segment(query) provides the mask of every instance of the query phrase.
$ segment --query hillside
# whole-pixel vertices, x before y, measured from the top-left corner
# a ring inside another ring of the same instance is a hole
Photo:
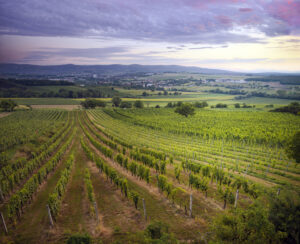
[[[224,70],[201,68],[197,67],[193,67],[173,65],[140,65],[136,64],[128,65],[113,64],[109,65],[74,65],[72,64],[60,65],[42,66],[38,65],[16,64],[0,64],[0,74],[5,75],[19,74],[28,75],[62,75],[60,74],[69,75],[73,75],[77,73],[84,73],[107,74],[120,74],[129,73],[148,72],[152,73],[169,72],[188,72],[192,73],[215,74],[239,74],[234,72]]]

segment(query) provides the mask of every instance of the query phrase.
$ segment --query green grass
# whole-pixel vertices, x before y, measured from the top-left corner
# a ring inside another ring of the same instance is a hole
[[[85,229],[84,222],[84,215],[83,211],[81,211],[83,203],[82,202],[84,199],[84,183],[83,178],[87,160],[80,146],[79,142],[81,133],[80,132],[77,136],[73,150],[74,154],[74,160],[75,158],[73,173],[72,173],[68,188],[65,195],[62,205],[67,206],[62,208],[59,215],[57,220],[57,224],[61,230],[68,232],[76,232],[81,231]]]
[[[40,93],[47,92],[51,92],[51,91],[55,93],[59,92],[59,90],[64,89],[68,91],[85,91],[86,89],[86,88],[78,86],[31,86],[30,89],[31,91],[36,92],[42,92]]]
[[[148,80],[149,79],[156,80],[154,81],[173,79],[187,79],[192,78],[193,80],[206,79],[220,79],[218,78],[229,79],[238,80],[242,79],[247,78],[247,76],[243,76],[227,75],[207,75],[203,74],[187,73],[165,73],[161,74],[144,77],[140,77],[140,79]]]
[[[120,175],[128,179],[129,189],[138,193],[140,197],[137,211],[134,207],[133,201],[122,196],[119,189],[106,179],[105,174],[100,174],[94,163],[89,161],[80,145],[80,138],[83,134],[77,121],[76,126],[78,130],[69,154],[74,152],[75,160],[73,170],[54,229],[50,228],[46,209],[46,205],[49,195],[53,190],[65,166],[64,162],[60,164],[35,196],[31,204],[27,206],[15,230],[10,228],[11,236],[16,243],[63,243],[69,233],[86,232],[90,234],[94,240],[102,240],[106,243],[112,243],[117,240],[121,243],[133,243],[151,221],[144,221],[142,199],[145,199],[148,217],[167,223],[177,238],[188,240],[199,240],[208,227],[212,219],[221,211],[215,204],[220,205],[222,201],[214,184],[209,186],[208,199],[204,199],[203,193],[193,192],[194,199],[193,204],[194,213],[197,218],[191,219],[186,216],[183,209],[178,209],[167,199],[165,194],[158,193],[156,182],[155,172],[151,171],[151,180],[149,185],[122,169],[117,164],[107,160],[109,165],[117,170]],[[188,185],[188,173],[181,172],[180,184],[174,179],[174,166],[182,162],[188,156],[191,161],[195,154],[195,163],[206,164],[213,160],[213,164],[218,165],[221,161],[227,169],[235,163],[237,157],[241,171],[232,173],[242,176],[249,159],[253,160],[254,165],[263,168],[252,171],[257,175],[250,173],[244,177],[252,181],[271,182],[279,181],[292,183],[299,188],[299,169],[290,167],[294,171],[285,172],[287,159],[282,148],[269,147],[269,143],[263,146],[255,143],[244,145],[240,139],[231,140],[230,135],[234,133],[259,137],[255,132],[262,131],[261,137],[265,135],[272,136],[277,140],[281,137],[289,136],[291,130],[299,128],[299,118],[293,115],[276,113],[258,112],[253,109],[230,109],[197,109],[194,117],[184,118],[174,113],[173,109],[138,109],[126,110],[98,109],[87,111],[93,117],[91,125],[95,129],[98,122],[104,127],[106,132],[138,147],[146,146],[164,152],[168,155],[174,155],[174,165],[168,165],[166,176],[174,186],[181,186],[189,192]],[[84,186],[83,176],[85,167],[89,168],[100,217],[100,229],[95,223],[94,217],[90,214],[88,201]],[[227,95],[196,93],[192,94],[184,93],[181,99],[185,101],[206,97],[211,99],[209,103],[224,101],[235,101]],[[189,130],[193,132],[200,132],[205,129],[207,133],[216,130],[216,136],[229,135],[229,141],[214,138],[213,142],[206,137],[186,135]],[[241,190],[239,208],[245,208],[253,200]],[[169,96],[163,99],[149,98],[142,99],[145,103],[149,102],[153,106],[158,102],[164,104],[173,100]],[[271,104],[270,100],[258,99],[256,104],[262,107],[266,104]],[[262,174],[269,164],[274,162],[267,175],[261,178],[257,174]],[[284,171],[286,175],[279,176],[275,174],[275,169],[279,172]],[[84,111],[77,111],[76,114],[83,116]],[[133,101],[134,99],[123,99]],[[103,156],[99,153],[97,157]]]
[[[62,98],[12,98],[17,104],[22,105],[76,105],[80,104],[80,100],[76,99]]]
[[[251,98],[240,100],[234,100],[237,102],[249,104],[266,105],[272,104],[275,105],[287,105],[293,102],[296,102],[296,100],[283,99],[275,98],[269,98],[257,97],[253,97]]]

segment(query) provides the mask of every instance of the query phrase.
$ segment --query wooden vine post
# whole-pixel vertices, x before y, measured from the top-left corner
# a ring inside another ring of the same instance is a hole
[[[7,226],[6,225],[4,217],[1,211],[1,217],[3,225],[4,225],[5,233],[8,234]]]
[[[0,200],[3,201],[4,201],[4,198],[3,193],[1,187],[0,188]]]
[[[51,227],[54,225],[53,222],[53,221],[50,209],[48,203],[47,205],[47,209],[50,223]]]
[[[98,223],[99,223],[99,218],[97,205],[95,200],[94,202],[94,206],[96,218]]]
[[[237,205],[237,204],[239,196],[239,191],[237,188],[236,193],[236,194],[234,206],[236,209]]]
[[[190,194],[190,217],[192,217],[192,204],[193,198],[192,194]]]
[[[142,199],[144,212],[145,221],[147,221],[147,218],[146,207],[144,198]]]

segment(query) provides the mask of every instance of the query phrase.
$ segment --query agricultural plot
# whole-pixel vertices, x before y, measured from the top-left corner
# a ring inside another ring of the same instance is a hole
[[[81,102],[77,99],[63,98],[13,98],[13,99],[17,104],[28,105],[79,105],[80,103]]]
[[[124,111],[114,110],[94,111],[90,112],[93,121],[105,127],[107,131],[120,138],[126,138],[127,143],[153,148],[170,154],[182,160],[188,160],[225,168],[230,172],[234,172],[240,175],[246,174],[246,176],[256,177],[267,183],[271,182],[285,184],[299,184],[299,177],[295,172],[299,173],[299,170],[292,168],[293,162],[286,156],[284,151],[281,146],[298,130],[300,125],[298,117],[264,112],[236,112],[202,111],[197,112],[194,118],[186,119],[177,115],[171,110],[167,109],[159,110],[155,109],[151,110],[147,109],[144,113],[140,110]],[[264,126],[266,124],[270,125],[268,127]],[[126,137],[123,133],[128,133]]]
[[[64,243],[76,233],[86,234],[84,238],[91,238],[96,243],[146,243],[149,238],[144,231],[154,220],[166,224],[168,229],[164,235],[170,243],[187,242],[205,242],[216,238],[213,228],[216,219],[225,213],[231,214],[234,209],[241,211],[251,208],[252,204],[258,200],[267,201],[267,195],[278,196],[289,190],[297,200],[300,192],[300,171],[293,160],[288,158],[283,147],[294,133],[300,129],[299,117],[275,113],[259,112],[200,110],[191,118],[182,118],[171,109],[154,109],[150,108],[125,110],[108,108],[104,109],[71,111],[49,110],[18,112],[0,119],[4,130],[10,131],[10,138],[5,138],[2,134],[0,139],[7,140],[12,137],[10,145],[2,148],[3,157],[0,171],[1,187],[1,199],[0,210],[2,215],[1,242],[32,243]],[[27,146],[31,144],[33,139],[39,142],[31,155],[20,155],[20,145]],[[262,240],[272,240],[271,235]],[[28,136],[28,140],[19,139]]]

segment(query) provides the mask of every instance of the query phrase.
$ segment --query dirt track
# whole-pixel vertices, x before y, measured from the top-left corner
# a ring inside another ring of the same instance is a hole
[[[11,114],[12,113],[6,112],[1,112],[0,114],[0,118],[5,117]]]
[[[30,106],[34,109],[47,109],[51,108],[62,109],[68,110],[79,109],[81,108],[81,105],[32,105]]]

